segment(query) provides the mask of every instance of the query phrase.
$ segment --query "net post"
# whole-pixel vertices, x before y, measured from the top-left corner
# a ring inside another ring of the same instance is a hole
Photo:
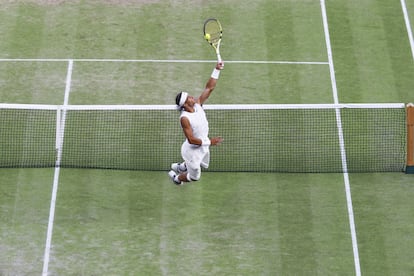
[[[413,103],[409,103],[406,107],[406,111],[407,133],[407,144],[406,173],[409,174],[414,174],[414,105]]]

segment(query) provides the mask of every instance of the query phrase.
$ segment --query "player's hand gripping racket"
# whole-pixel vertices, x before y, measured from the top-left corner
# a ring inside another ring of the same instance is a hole
[[[222,61],[220,53],[220,45],[222,37],[222,28],[220,23],[217,19],[213,18],[210,18],[205,21],[203,30],[204,32],[204,37],[207,41],[214,49],[216,53],[217,57],[219,63],[223,62]]]

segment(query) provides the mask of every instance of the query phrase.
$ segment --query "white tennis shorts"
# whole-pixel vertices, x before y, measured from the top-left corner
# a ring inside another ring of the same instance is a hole
[[[198,146],[190,144],[186,141],[182,145],[181,150],[181,154],[186,164],[189,177],[193,180],[199,180],[201,176],[201,167],[208,168],[209,164],[210,158],[209,146]]]

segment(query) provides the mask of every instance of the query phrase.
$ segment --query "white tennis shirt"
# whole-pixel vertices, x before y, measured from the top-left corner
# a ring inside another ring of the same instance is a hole
[[[190,123],[193,133],[195,137],[203,140],[208,138],[209,130],[209,126],[207,118],[205,112],[202,107],[202,106],[197,103],[196,103],[194,107],[195,111],[193,112],[182,111],[181,116],[180,114],[180,119],[181,121],[181,117],[187,117]]]

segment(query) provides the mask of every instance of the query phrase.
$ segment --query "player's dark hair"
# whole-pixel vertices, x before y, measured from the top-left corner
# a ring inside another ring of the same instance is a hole
[[[178,107],[181,99],[182,93],[182,92],[181,92],[177,94],[176,99],[176,104]]]

